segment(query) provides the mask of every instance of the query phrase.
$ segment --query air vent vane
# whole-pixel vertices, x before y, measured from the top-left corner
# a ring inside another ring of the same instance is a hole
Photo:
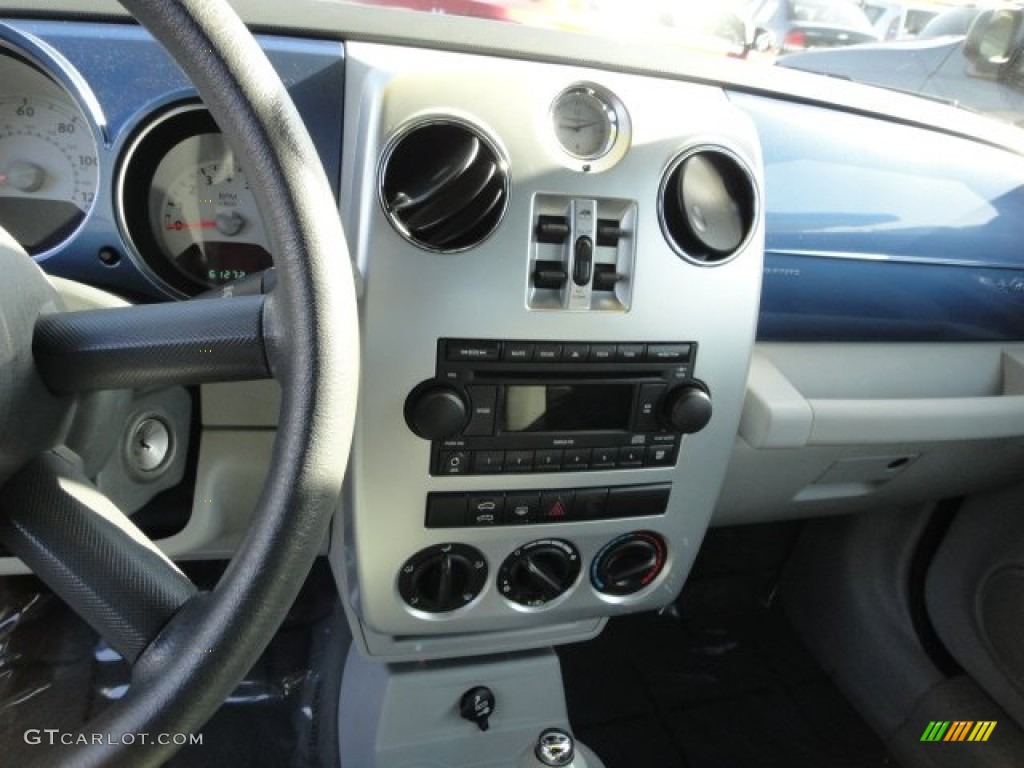
[[[507,165],[493,144],[478,130],[464,123],[452,120],[437,120],[416,125],[398,135],[386,150],[381,168],[380,193],[382,204],[393,225],[406,239],[418,246],[432,251],[451,252],[466,250],[484,241],[497,227],[506,209],[509,191]]]
[[[748,240],[756,222],[756,193],[753,179],[749,171],[731,152],[715,147],[701,147],[683,154],[671,167],[663,180],[659,202],[659,213],[664,234],[678,255],[695,264],[710,266],[724,263],[736,256]]]

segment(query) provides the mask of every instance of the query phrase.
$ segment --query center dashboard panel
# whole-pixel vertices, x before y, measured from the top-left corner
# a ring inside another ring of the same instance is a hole
[[[363,653],[379,659],[420,659],[534,647],[592,637],[612,614],[662,607],[677,596],[696,554],[725,474],[741,412],[757,317],[764,239],[760,147],[753,123],[714,87],[576,67],[354,42],[346,45],[345,136],[340,208],[361,277],[362,359],[360,406],[341,517],[332,532],[331,561]]]
[[[362,357],[360,408],[344,496],[328,552],[360,648],[372,658],[402,660],[528,648],[593,637],[610,615],[665,606],[681,590],[718,498],[739,422],[757,320],[764,243],[763,172],[757,128],[720,88],[604,70],[380,45],[261,37],[261,43],[290,88],[336,190],[360,289]],[[34,257],[50,272],[143,300],[189,297],[266,266],[270,258],[247,179],[182,74],[142,31],[132,26],[19,22],[0,27],[2,46],[30,62],[25,93],[0,103],[0,118],[30,122],[41,138],[0,138],[28,155],[7,170],[0,196],[15,207],[49,201],[43,178],[64,182],[53,201],[68,213],[60,231],[22,234]],[[196,501],[187,529],[160,544],[177,557],[228,554],[235,540],[222,525],[245,518],[272,438],[273,407],[259,408],[254,389],[228,390],[216,401],[205,390],[196,500],[217,498],[218,508]],[[51,173],[43,150],[70,159],[68,172]],[[95,42],[113,37],[124,55],[113,61]],[[236,479],[212,493],[212,477]]]

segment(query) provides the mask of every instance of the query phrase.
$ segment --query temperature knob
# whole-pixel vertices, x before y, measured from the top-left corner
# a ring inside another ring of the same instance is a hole
[[[648,531],[640,531],[622,535],[609,543],[598,553],[591,565],[591,581],[596,590],[606,595],[625,596],[638,592],[652,583],[664,567],[667,552],[665,542],[658,534]]]
[[[469,419],[470,410],[466,396],[454,386],[442,382],[430,381],[420,385],[408,396],[405,407],[405,417],[408,425],[413,432],[420,437],[429,440],[440,440],[461,434]]]

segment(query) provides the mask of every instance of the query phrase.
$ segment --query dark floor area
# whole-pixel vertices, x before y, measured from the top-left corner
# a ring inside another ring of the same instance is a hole
[[[168,768],[222,768],[226,766],[254,766],[272,768],[326,768],[335,766],[338,675],[350,640],[327,563],[318,562],[284,624],[258,662],[202,731],[202,746],[186,746],[167,763]],[[65,605],[33,577],[4,578],[0,595],[0,764],[14,766],[45,758],[46,744],[28,743],[26,729],[55,729],[71,734],[127,690],[130,672],[127,664]],[[191,564],[184,569],[199,587],[213,587],[223,567],[219,564]]]
[[[572,725],[577,736],[600,756],[608,768],[655,766],[686,768],[871,768],[896,765],[881,742],[848,704],[794,634],[776,602],[776,584],[796,528],[786,525],[712,531],[681,597],[667,610],[613,619],[597,640],[559,649]]]

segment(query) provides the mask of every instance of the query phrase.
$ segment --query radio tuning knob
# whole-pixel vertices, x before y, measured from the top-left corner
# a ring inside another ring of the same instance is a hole
[[[710,420],[712,413],[712,404],[710,395],[706,387],[701,383],[694,381],[670,390],[664,397],[661,410],[661,418],[668,427],[684,434],[696,433],[705,427]]]
[[[408,397],[405,408],[405,417],[408,425],[413,432],[420,437],[429,440],[439,440],[459,435],[465,427],[469,418],[469,406],[465,396],[453,386],[442,383],[429,383],[416,388]]]

